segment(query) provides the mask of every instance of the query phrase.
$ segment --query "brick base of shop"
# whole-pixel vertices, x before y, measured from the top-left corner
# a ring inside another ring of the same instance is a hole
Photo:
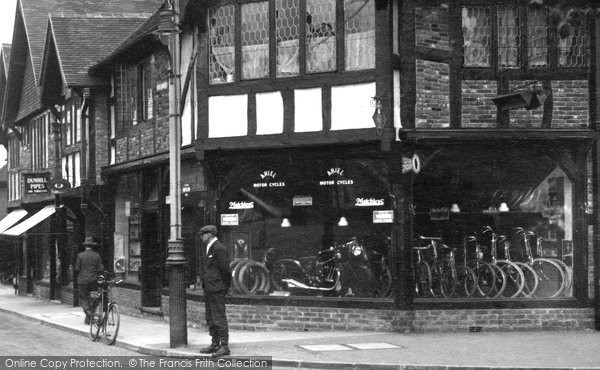
[[[240,330],[277,330],[326,331],[331,330],[364,331],[423,332],[474,332],[505,331],[571,330],[594,329],[594,310],[590,308],[530,308],[508,309],[465,309],[427,310],[421,309],[413,311],[342,308],[256,305],[255,305],[227,304],[227,314],[230,328]],[[151,316],[155,319],[168,321],[169,296],[163,296],[160,315],[153,315],[139,306],[141,295],[138,290],[131,289],[115,288],[112,295],[119,304],[122,312],[133,316],[146,317]],[[205,326],[204,317],[204,303],[196,300],[187,300],[187,315],[188,325],[198,327]]]

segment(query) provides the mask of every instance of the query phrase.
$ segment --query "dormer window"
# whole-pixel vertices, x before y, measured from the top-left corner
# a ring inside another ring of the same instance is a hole
[[[373,0],[305,0],[274,0],[272,4],[268,1],[245,3],[238,5],[226,5],[212,10],[209,19],[209,76],[211,84],[276,77],[295,77],[307,74],[370,69],[375,68],[375,13]],[[241,13],[239,17],[235,16],[237,12]]]

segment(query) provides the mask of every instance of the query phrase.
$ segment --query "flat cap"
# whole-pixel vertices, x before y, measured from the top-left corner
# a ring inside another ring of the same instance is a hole
[[[199,231],[200,235],[201,234],[209,233],[215,235],[218,233],[216,226],[212,225],[204,225]]]

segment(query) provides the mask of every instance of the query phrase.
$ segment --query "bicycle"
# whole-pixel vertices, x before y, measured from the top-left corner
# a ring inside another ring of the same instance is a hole
[[[534,293],[536,297],[553,298],[560,296],[565,290],[567,283],[566,271],[555,261],[551,259],[538,257],[534,258],[529,240],[529,237],[536,235],[533,232],[526,230],[521,227],[515,229],[515,236],[522,236],[527,262],[535,271],[538,277],[538,287]]]
[[[536,291],[538,287],[538,283],[539,279],[536,272],[529,264],[522,262],[518,261],[514,261],[511,257],[510,248],[510,243],[505,236],[498,236],[498,243],[504,245],[504,250],[505,260],[512,262],[518,265],[523,273],[525,278],[525,282],[521,295],[526,298],[531,298]]]
[[[486,226],[483,231],[483,234],[491,233],[491,240],[490,245],[492,264],[500,267],[505,274],[507,283],[501,295],[506,298],[514,298],[518,296],[522,293],[525,286],[525,276],[521,268],[515,263],[506,259],[498,259],[497,254],[497,244],[499,240],[505,240],[504,236],[498,236],[490,226]]]
[[[456,254],[457,248],[448,248],[450,249],[448,257],[452,265],[455,267],[457,275],[456,288],[454,294],[458,297],[470,298],[475,294],[477,287],[477,276],[475,272],[471,268],[467,266],[466,251],[463,245],[463,260],[462,264],[456,264]]]
[[[92,313],[90,319],[90,336],[92,341],[98,340],[100,333],[102,329],[104,341],[107,345],[114,345],[120,328],[120,313],[118,305],[112,298],[112,287],[122,282],[124,280],[110,280],[106,278],[107,273],[99,276],[97,280],[98,284],[98,289],[90,293],[90,297],[94,300],[92,304]]]
[[[489,298],[496,298],[501,296],[506,286],[506,275],[499,266],[487,262],[483,260],[484,255],[482,249],[475,236],[465,236],[463,240],[463,247],[466,256],[468,245],[474,245],[475,249],[475,259],[467,259],[466,265],[474,271],[477,277],[477,288],[476,292],[482,297]]]
[[[417,274],[418,278],[417,283],[417,296],[421,293],[418,289],[425,287],[420,285],[426,283],[421,279],[429,279],[427,286],[429,292],[435,297],[436,293],[442,297],[450,297],[454,294],[457,284],[457,274],[456,269],[451,260],[446,257],[439,257],[438,248],[449,248],[445,245],[440,243],[442,239],[438,237],[429,237],[419,236],[419,240],[430,243],[426,246],[418,246],[413,248],[417,250]],[[433,253],[433,258],[430,264],[423,259],[421,251],[427,249],[431,249]]]

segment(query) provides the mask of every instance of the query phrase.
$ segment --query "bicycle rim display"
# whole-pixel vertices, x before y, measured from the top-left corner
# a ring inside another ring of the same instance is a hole
[[[95,304],[93,308],[92,314],[90,318],[90,324],[89,329],[90,337],[94,342],[98,339],[100,332],[102,326],[100,322],[102,316],[101,305],[99,304]]]
[[[106,344],[111,345],[115,343],[119,331],[120,323],[120,314],[119,307],[115,304],[111,304],[109,307],[104,320],[103,330],[104,338]]]

